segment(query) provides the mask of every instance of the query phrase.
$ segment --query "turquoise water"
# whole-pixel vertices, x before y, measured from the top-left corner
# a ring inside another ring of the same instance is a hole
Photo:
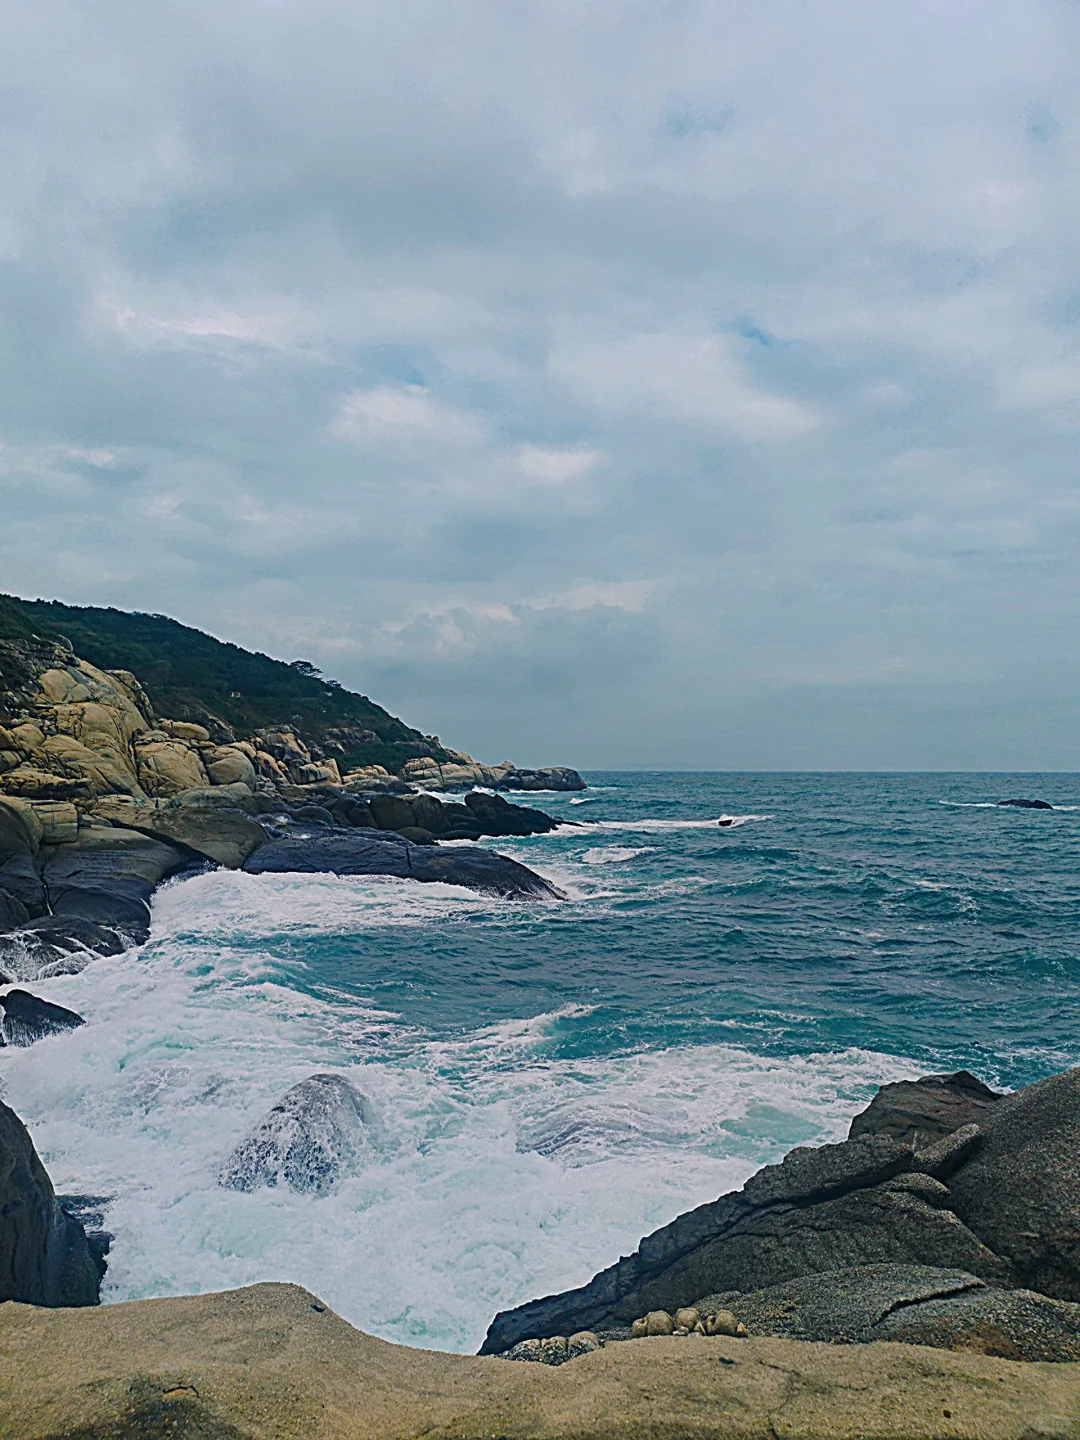
[[[682,1210],[731,1188],[794,1144],[835,1139],[883,1081],[963,1065],[994,1085],[1018,1086],[1080,1060],[1080,776],[592,774],[585,795],[541,795],[535,803],[570,822],[552,835],[492,843],[557,881],[570,897],[564,903],[516,904],[412,882],[212,873],[164,889],[148,947],[35,988],[88,1017],[85,1029],[0,1057],[5,1096],[27,1120],[61,1187],[113,1195],[108,1222],[116,1234],[106,1298],[178,1293],[277,1278],[303,1282],[362,1328],[408,1343],[474,1350],[495,1310],[586,1279]],[[215,1182],[219,1165],[253,1121],[297,1079],[327,1068],[348,1076],[370,1101],[365,1143],[328,1196],[223,1191]],[[1060,807],[1051,812],[996,809],[994,800],[1037,795]]]

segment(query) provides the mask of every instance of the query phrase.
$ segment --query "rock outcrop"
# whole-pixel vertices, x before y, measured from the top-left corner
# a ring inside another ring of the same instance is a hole
[[[0,1301],[15,1300],[38,1306],[96,1306],[103,1269],[79,1222],[64,1212],[24,1125],[11,1108],[0,1102]]]
[[[934,1440],[1023,1440],[1080,1435],[1080,1366],[1021,1365],[980,1355],[894,1344],[831,1346],[768,1338],[654,1338],[586,1351],[556,1368],[412,1349],[370,1337],[348,1325],[315,1296],[295,1285],[266,1284],[222,1293],[110,1305],[87,1311],[51,1311],[16,1305],[0,1309],[0,1373],[13,1378],[0,1388],[0,1431],[6,1440],[165,1440],[172,1435],[214,1440],[419,1440],[423,1437],[503,1437],[507,1440],[677,1440],[745,1440],[781,1436],[821,1440]]]
[[[808,1313],[796,1297],[836,1291],[836,1272],[844,1272],[843,1291],[873,1296],[881,1281],[947,1271],[964,1275],[963,1299],[927,1294],[937,1308],[905,1320],[880,1318],[883,1338],[975,1334],[1001,1337],[999,1353],[1024,1358],[1074,1358],[1080,1292],[1080,1078],[1079,1068],[1008,1095],[997,1095],[963,1072],[885,1087],[852,1126],[853,1140],[814,1149],[796,1149],[780,1164],[763,1168],[738,1191],[687,1213],[642,1241],[640,1247],[579,1289],[537,1300],[495,1317],[481,1353],[500,1353],[525,1339],[626,1325],[650,1312],[694,1305],[704,1296],[722,1296],[751,1330],[790,1302],[792,1315]],[[828,1332],[830,1311],[817,1305],[812,1338],[879,1338],[866,1324]],[[738,1298],[766,1293],[757,1308]],[[1028,1344],[1019,1333],[1029,1321],[1035,1338]]]
[[[222,1167],[219,1178],[221,1186],[246,1192],[265,1186],[285,1185],[299,1193],[324,1193],[331,1188],[357,1147],[367,1115],[366,1100],[345,1078],[328,1072],[312,1075],[291,1088],[239,1144]]]
[[[369,831],[322,831],[307,837],[271,841],[254,853],[242,866],[249,873],[317,873],[343,875],[381,875],[424,882],[442,882],[509,898],[562,898],[560,892],[546,880],[515,861],[485,849],[441,849],[415,844],[389,831],[379,836]]]
[[[449,762],[440,763],[431,758],[422,757],[406,762],[401,776],[410,783],[429,790],[468,790],[475,786],[499,790],[538,791],[578,791],[587,788],[579,773],[568,767],[545,767],[537,769],[521,769],[508,760],[496,766],[483,765],[464,753],[451,752],[454,758]]]

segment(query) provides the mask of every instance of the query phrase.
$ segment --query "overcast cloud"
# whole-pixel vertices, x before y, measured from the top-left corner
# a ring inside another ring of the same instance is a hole
[[[1079,9],[1074,0],[454,0],[158,0],[154,3],[5,4],[0,179],[0,590],[161,612],[282,658],[305,657],[451,744],[493,761],[668,768],[1078,768],[1080,492]]]

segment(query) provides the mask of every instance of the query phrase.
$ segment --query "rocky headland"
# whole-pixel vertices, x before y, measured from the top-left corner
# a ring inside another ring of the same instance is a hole
[[[554,886],[527,868],[484,847],[441,848],[442,842],[545,833],[560,823],[540,810],[508,802],[498,790],[584,789],[580,776],[570,769],[520,770],[509,763],[487,767],[407,727],[365,697],[352,695],[301,662],[301,669],[245,652],[156,617],[58,607],[96,650],[139,659],[148,675],[160,676],[162,664],[146,646],[145,624],[174,659],[155,693],[183,711],[182,718],[166,718],[134,671],[92,663],[36,617],[56,621],[51,607],[0,600],[0,978],[24,980],[80,969],[93,954],[115,954],[148,938],[152,892],[163,880],[211,865],[262,873],[285,871],[384,876],[450,883],[514,899],[560,897]],[[395,773],[373,758],[377,755],[401,761]],[[460,801],[435,797],[446,790],[468,791]],[[295,708],[295,716],[252,725]],[[225,688],[244,682],[255,695]]]

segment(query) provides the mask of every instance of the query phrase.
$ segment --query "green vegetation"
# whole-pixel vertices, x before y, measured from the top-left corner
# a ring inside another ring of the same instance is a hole
[[[205,723],[209,718],[225,722],[240,739],[268,726],[288,726],[338,760],[343,771],[357,765],[380,764],[395,772],[407,759],[422,755],[449,758],[441,747],[367,698],[321,677],[316,668],[305,661],[287,663],[214,638],[164,616],[106,608],[70,606],[54,601],[27,601],[0,595],[0,640],[24,641],[35,636],[67,639],[77,654],[101,669],[128,669],[142,682],[159,716]]]

